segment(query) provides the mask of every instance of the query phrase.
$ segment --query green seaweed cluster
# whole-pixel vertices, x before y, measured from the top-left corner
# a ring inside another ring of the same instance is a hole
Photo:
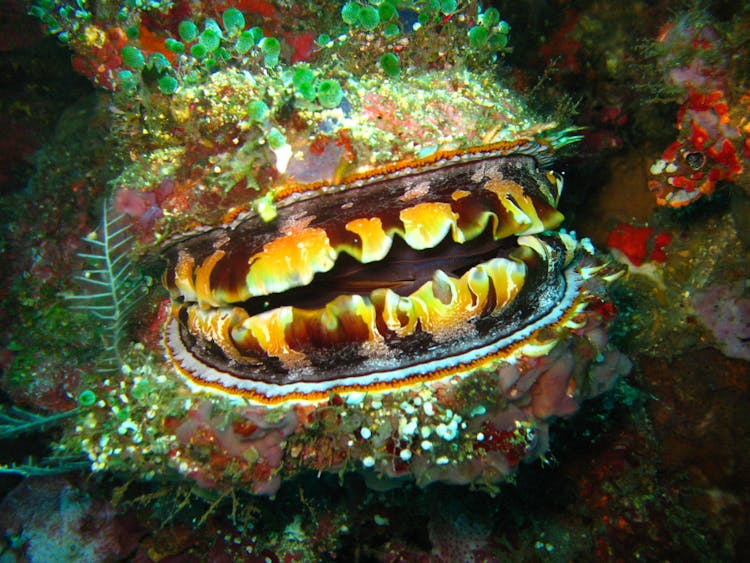
[[[478,15],[478,23],[469,29],[468,36],[471,47],[478,50],[488,49],[492,52],[499,52],[506,48],[508,43],[508,35],[510,31],[510,27],[508,23],[500,19],[500,12],[493,7]]]
[[[47,32],[58,37],[62,41],[66,43],[73,41],[85,42],[84,36],[88,25],[95,19],[123,23],[138,17],[140,13],[154,11],[166,13],[174,6],[174,0],[130,0],[95,3],[87,0],[33,0],[29,8],[29,14],[38,18],[44,25]]]
[[[499,11],[493,7],[484,10],[478,2],[469,0],[350,0],[340,8],[340,21],[331,29],[331,35],[323,34],[318,37],[318,44],[324,52],[328,49],[365,71],[376,68],[391,79],[397,79],[410,68],[419,68],[457,65],[482,66],[507,50],[510,25],[501,19]],[[447,51],[440,46],[451,45]]]
[[[427,48],[434,34],[438,33],[456,48],[454,53],[430,53],[433,58],[445,58],[448,65],[461,58],[483,63],[506,50],[510,28],[495,7],[484,11],[474,2],[455,0],[371,0],[367,2],[346,2],[340,10],[340,21],[331,23],[330,33],[321,33],[317,39],[317,49],[324,67],[331,61],[348,60],[356,65],[359,58],[374,55],[366,66],[373,70],[378,69],[391,79],[399,78],[404,70],[403,58],[416,62],[414,53],[435,51]],[[117,83],[120,89],[133,95],[141,85],[158,88],[161,93],[171,96],[182,85],[195,85],[204,82],[207,75],[231,65],[258,73],[278,68],[282,60],[282,42],[276,37],[268,35],[258,26],[249,27],[242,12],[231,6],[223,12],[220,19],[207,18],[199,25],[191,20],[182,21],[178,27],[178,37],[169,37],[163,42],[171,57],[157,51],[149,55],[137,45],[138,28],[130,27],[127,34],[132,43],[124,47],[121,52],[124,69],[118,73]],[[338,81],[320,77],[318,72],[307,66],[292,68],[292,83],[299,98],[318,103],[324,108],[336,108],[345,96]]]
[[[306,63],[297,63],[283,73],[282,80],[286,83],[290,83],[298,100],[303,103],[316,103],[322,108],[332,109],[338,107],[344,98],[345,94],[340,82],[332,78],[323,79],[319,70],[315,69]]]
[[[118,73],[117,83],[120,90],[133,95],[139,88],[156,86],[160,92],[166,95],[173,95],[181,85],[195,85],[205,81],[206,76],[232,62],[241,66],[273,68],[280,64],[281,44],[277,38],[264,35],[263,29],[256,26],[247,29],[243,13],[235,8],[229,8],[222,13],[221,24],[212,18],[206,18],[200,29],[192,20],[182,21],[178,27],[178,38],[172,37],[165,38],[164,45],[172,57],[156,51],[149,56],[138,45],[129,44],[122,48],[121,55],[125,68]],[[138,36],[134,33],[129,39],[137,40]]]
[[[191,20],[183,20],[178,27],[178,38],[170,37],[164,40],[165,46],[173,56],[168,57],[158,51],[149,56],[135,44],[126,45],[121,51],[123,64],[126,68],[118,72],[117,83],[119,89],[129,95],[135,94],[144,87],[151,90],[155,85],[162,94],[172,95],[182,86],[192,86],[204,83],[211,73],[231,65],[240,68],[248,69],[257,74],[277,70],[283,73],[282,79],[293,86],[295,94],[301,99],[316,103],[323,108],[337,108],[345,96],[340,83],[334,79],[324,79],[319,71],[313,71],[308,65],[298,64],[292,67],[280,66],[282,45],[278,38],[265,35],[263,30],[257,26],[248,27],[243,13],[235,8],[228,8],[222,14],[220,23],[213,18],[206,18],[201,27]],[[249,112],[251,122],[263,122],[268,116],[257,103]],[[135,42],[138,38],[137,29],[129,38]],[[254,110],[260,111],[259,116]]]
[[[370,0],[369,4],[351,1],[345,3],[341,10],[341,17],[344,23],[353,28],[361,28],[368,31],[372,31],[381,28],[383,33],[387,36],[392,36],[418,29],[418,27],[432,23],[438,23],[456,13],[471,3],[457,0],[420,0],[416,1]],[[405,28],[405,24],[401,17],[401,12],[412,12],[417,17],[410,30]]]
[[[87,2],[83,0],[75,0],[69,3],[62,0],[34,0],[29,9],[29,13],[39,19],[45,26],[48,33],[55,35],[63,42],[67,42],[83,32],[84,27],[92,20],[92,14],[87,8]]]
[[[314,53],[315,66],[283,64],[289,57],[287,41],[273,34],[278,24],[249,25],[245,13],[234,7],[227,8],[216,17],[197,16],[179,23],[176,35],[165,38],[161,50],[139,40],[141,15],[151,11],[169,12],[174,2],[165,0],[130,0],[120,3],[103,2],[92,8],[87,0],[34,0],[29,12],[41,20],[52,34],[90,49],[104,41],[104,31],[116,26],[124,29],[128,44],[118,50],[122,65],[114,71],[116,89],[128,99],[146,102],[154,91],[170,97],[183,87],[204,84],[211,73],[231,67],[247,70],[254,76],[275,71],[287,73],[281,78],[292,87],[296,100],[312,103],[323,109],[337,108],[347,95],[341,82],[327,75],[343,68],[356,73],[380,73],[391,79],[398,79],[414,68],[437,68],[458,65],[479,66],[505,52],[508,42],[509,27],[496,8],[484,9],[474,0],[351,0],[320,16],[309,29],[319,32]],[[298,8],[310,16],[319,12],[319,6],[302,2]]]

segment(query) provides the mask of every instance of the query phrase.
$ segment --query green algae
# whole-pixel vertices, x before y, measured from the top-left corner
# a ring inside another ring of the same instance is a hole
[[[344,92],[339,82],[333,79],[329,79],[321,82],[318,87],[317,92],[317,97],[321,105],[325,108],[334,108],[339,106],[344,97]]]
[[[144,68],[146,63],[145,59],[141,51],[136,47],[128,45],[124,47],[121,52],[124,64],[125,64],[135,70],[139,70]]]
[[[383,70],[388,76],[392,78],[396,78],[400,76],[401,70],[399,60],[397,56],[393,53],[386,53],[381,57],[380,61],[380,65]]]
[[[94,405],[97,399],[95,392],[90,389],[86,389],[80,393],[78,399],[79,404],[84,407],[88,407]]]
[[[270,111],[266,103],[261,100],[254,100],[248,104],[248,117],[251,122],[260,123],[264,121],[268,118]]]
[[[186,43],[190,43],[195,40],[198,34],[198,28],[192,21],[186,20],[181,22],[178,26],[178,33],[181,39]]]
[[[245,28],[245,18],[241,11],[235,8],[227,8],[222,15],[222,20],[224,28],[231,34],[237,34]]]

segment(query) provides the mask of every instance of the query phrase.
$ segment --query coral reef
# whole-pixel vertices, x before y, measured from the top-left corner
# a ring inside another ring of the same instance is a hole
[[[260,561],[356,561],[649,560],[738,559],[747,540],[748,352],[748,256],[746,8],[708,1],[699,9],[676,10],[664,1],[618,5],[592,0],[492,4],[461,0],[367,0],[347,2],[34,0],[1,8],[10,22],[0,43],[9,90],[0,96],[15,146],[0,159],[0,176],[14,192],[2,198],[4,271],[0,307],[0,441],[0,554],[8,560]],[[71,105],[79,86],[70,72],[83,75],[95,91]]]

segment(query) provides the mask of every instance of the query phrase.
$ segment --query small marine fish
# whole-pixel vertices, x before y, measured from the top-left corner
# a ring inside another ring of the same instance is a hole
[[[750,91],[744,93],[735,104],[731,104],[722,90],[705,93],[691,92],[687,100],[681,107],[678,113],[677,126],[680,133],[678,137],[650,167],[650,173],[655,177],[648,182],[649,189],[656,194],[658,204],[679,207],[685,206],[714,191],[720,181],[747,183],[745,171],[750,157]]]

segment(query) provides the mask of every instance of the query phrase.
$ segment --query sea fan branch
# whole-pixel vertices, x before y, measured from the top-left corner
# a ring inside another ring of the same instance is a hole
[[[50,414],[38,414],[16,407],[12,406],[8,408],[0,408],[0,440],[14,438],[22,434],[34,432],[39,432],[57,424],[62,420],[76,414],[77,409],[73,409],[68,411]]]
[[[38,414],[13,406],[8,407],[0,407],[0,440],[14,439],[24,434],[47,431],[50,427],[58,425],[64,420],[79,413],[81,409],[75,408],[64,412],[47,414]],[[18,474],[25,477],[32,476],[43,476],[83,470],[89,467],[89,462],[82,455],[73,455],[71,456],[51,456],[36,460],[30,458],[24,463],[0,464],[0,474]]]
[[[45,458],[37,462],[30,458],[26,463],[18,464],[4,464],[0,465],[0,474],[16,474],[24,477],[35,476],[45,476],[56,475],[76,471],[82,471],[90,468],[90,463],[84,456],[71,456],[67,457],[51,457]]]

